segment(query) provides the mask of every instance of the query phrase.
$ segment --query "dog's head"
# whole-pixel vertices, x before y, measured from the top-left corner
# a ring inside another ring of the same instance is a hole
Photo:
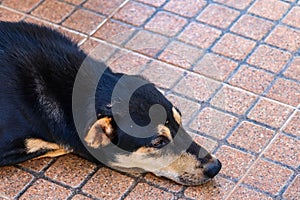
[[[85,136],[84,141],[95,154],[99,153],[101,162],[105,158],[105,163],[111,167],[122,171],[145,172],[151,172],[158,176],[163,176],[181,184],[188,185],[197,185],[203,183],[216,175],[221,170],[221,163],[201,146],[193,141],[190,135],[183,129],[181,121],[182,116],[179,110],[174,106],[150,83],[145,83],[138,88],[131,94],[129,87],[124,82],[119,93],[130,94],[128,101],[125,97],[114,97],[111,94],[109,97],[96,100],[96,105],[98,116],[97,121],[90,126],[89,130]],[[127,76],[127,78],[133,79],[133,84],[141,78]],[[100,99],[103,92],[100,88],[97,92]],[[159,105],[158,109],[152,109],[154,105]],[[158,120],[152,119],[157,117],[161,119]],[[127,116],[125,112],[129,112]]]

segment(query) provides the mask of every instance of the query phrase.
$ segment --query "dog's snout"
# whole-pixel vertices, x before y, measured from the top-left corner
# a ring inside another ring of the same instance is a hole
[[[222,165],[220,161],[218,159],[214,158],[213,157],[212,161],[211,161],[204,165],[204,175],[210,178],[212,178],[218,174],[218,173],[221,169]]]

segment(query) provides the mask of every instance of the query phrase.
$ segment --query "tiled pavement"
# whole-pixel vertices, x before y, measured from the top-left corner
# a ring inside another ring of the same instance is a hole
[[[201,143],[220,158],[223,164],[221,172],[214,180],[199,187],[185,187],[152,175],[130,175],[113,171],[103,166],[97,166],[73,155],[52,159],[33,160],[14,166],[0,168],[0,199],[168,199],[300,199],[300,51],[300,1],[294,0],[123,0],[0,0],[0,20],[9,21],[24,21],[46,25],[64,33],[80,44],[85,51],[89,52],[96,47],[101,49],[101,54],[91,53],[98,59],[105,60],[114,70],[134,74],[141,74],[154,82],[182,111],[184,115],[183,123],[187,130]]]

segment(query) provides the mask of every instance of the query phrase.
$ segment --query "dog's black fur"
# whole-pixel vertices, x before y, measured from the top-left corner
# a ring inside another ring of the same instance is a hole
[[[81,156],[92,161],[97,162],[83,144],[78,135],[74,123],[72,108],[72,93],[77,72],[87,55],[66,37],[55,31],[48,28],[22,22],[16,23],[0,22],[0,148],[0,166],[15,164],[30,159],[44,155],[52,149],[40,148],[35,151],[28,151],[26,140],[34,138],[64,147]],[[133,120],[140,125],[147,125],[150,121],[148,114],[150,107],[155,104],[160,104],[166,109],[168,122],[164,125],[170,130],[173,138],[180,127],[173,115],[172,110],[173,106],[152,84],[148,83],[136,91],[134,96],[130,101],[130,113]],[[129,152],[133,152],[142,147],[153,148],[159,148],[171,142],[165,137],[155,135],[151,137],[141,138],[130,136],[118,128],[113,118],[112,120],[113,136],[110,136],[111,142],[115,144]],[[120,78],[126,75],[113,73],[108,67],[101,78],[97,87],[95,108],[99,119],[105,117],[112,118],[111,107],[111,97],[113,88]],[[186,152],[196,155],[201,147],[194,143]],[[213,158],[208,154],[197,161],[205,163]],[[214,171],[213,176],[220,170],[219,161]]]
[[[28,154],[25,145],[24,141],[29,138],[38,138],[50,142],[67,143],[74,148],[74,151],[80,154],[88,155],[85,148],[82,145],[74,129],[71,110],[71,103],[72,87],[78,68],[83,61],[86,55],[74,44],[68,39],[57,32],[44,27],[39,27],[35,25],[23,23],[14,24],[16,23],[0,22],[0,29],[0,113],[0,165],[5,165],[17,163],[39,156],[46,153],[47,149]]]
[[[2,22],[0,25],[0,58],[1,62],[0,75],[0,107],[1,111],[0,138],[0,165],[14,164],[44,154],[47,150],[43,150],[28,154],[24,145],[24,141],[29,138],[36,138],[66,146],[71,147],[73,152],[89,159],[94,160],[82,145],[75,128],[72,116],[72,92],[75,79],[78,70],[87,55],[68,39],[59,33],[48,28],[26,23],[12,23]],[[172,105],[167,100],[162,97],[152,84],[148,84],[138,90],[144,93],[142,100],[137,94],[131,103],[132,116],[136,123],[142,125],[149,123],[149,118],[147,115],[147,110],[152,105],[156,103],[162,104],[171,112]],[[116,74],[107,68],[99,83],[96,97],[96,111],[102,116],[111,116],[111,112],[109,107],[112,90],[119,79],[124,74]],[[124,149],[130,151],[134,151],[142,146],[146,146],[152,138],[143,139],[131,137],[127,135],[127,144],[118,144]],[[147,102],[141,102],[146,98]]]

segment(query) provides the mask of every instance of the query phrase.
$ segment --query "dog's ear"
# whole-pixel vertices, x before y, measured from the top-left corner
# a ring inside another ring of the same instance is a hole
[[[92,147],[93,148],[99,148],[100,146],[104,146],[108,145],[113,137],[113,128],[111,124],[111,118],[107,117],[105,117],[96,121],[92,126],[84,139],[88,146]]]

